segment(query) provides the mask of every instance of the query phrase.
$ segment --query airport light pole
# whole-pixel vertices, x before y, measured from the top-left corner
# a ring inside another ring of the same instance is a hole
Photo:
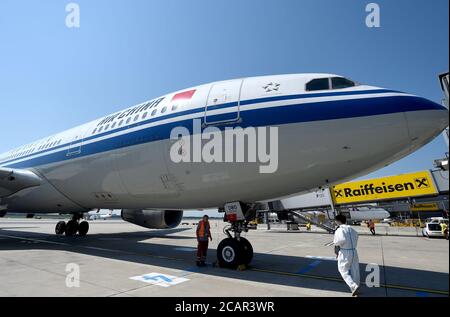
[[[442,103],[448,110],[449,108],[449,90],[450,92],[449,83],[450,81],[449,76],[449,72],[445,72],[447,73],[440,74],[439,77],[441,88],[444,94],[444,100],[443,98]],[[449,146],[449,128],[447,127],[443,133],[443,136],[446,142],[448,148]]]

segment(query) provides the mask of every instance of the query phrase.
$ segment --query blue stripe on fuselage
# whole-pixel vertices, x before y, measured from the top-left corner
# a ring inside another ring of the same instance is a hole
[[[227,125],[244,127],[287,124],[359,117],[402,112],[435,109],[442,109],[441,106],[425,99],[411,96],[398,96],[394,97],[383,97],[359,99],[351,99],[335,101],[326,101],[285,106],[279,106],[250,110],[241,109],[242,113],[242,123]],[[184,126],[192,133],[193,124],[192,119],[189,119],[152,127],[102,140],[89,144],[83,144],[81,154],[69,157],[66,150],[44,156],[33,158],[25,161],[4,166],[15,168],[25,168],[58,162],[131,146],[170,138],[170,132],[174,127]],[[142,123],[125,127],[121,130],[136,126],[192,113],[204,113],[204,109],[200,108],[148,120]],[[208,116],[208,121],[220,121],[229,114]],[[110,133],[87,138],[83,141],[91,140]],[[117,133],[120,129],[110,132]],[[199,118],[204,119],[203,115]]]
[[[91,140],[139,126],[159,121],[196,113],[205,112],[205,107],[201,107],[197,108],[157,117],[153,118],[133,124],[128,125],[105,132],[93,135],[72,143],[66,143],[23,156],[7,160],[1,163],[0,164],[5,164],[19,160],[49,152],[69,146],[76,147],[85,142]],[[373,90],[351,91],[330,92],[310,93],[291,95],[275,96],[256,99],[244,100],[239,103],[242,106],[260,103],[288,100],[312,98],[318,97],[341,96],[386,93],[397,92],[397,91],[382,89],[371,89]],[[232,102],[223,104],[208,106],[208,111],[224,109],[237,106],[238,102]]]

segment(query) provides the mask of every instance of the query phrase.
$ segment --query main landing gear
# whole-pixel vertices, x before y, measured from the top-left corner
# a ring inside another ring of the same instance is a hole
[[[230,224],[224,231],[228,237],[220,242],[217,251],[218,263],[220,267],[235,269],[243,265],[248,266],[251,262],[253,258],[253,248],[250,242],[241,236],[241,232],[248,232],[248,222],[254,219],[251,219],[255,213],[249,206],[238,202],[238,203],[225,204],[225,221],[229,222]]]
[[[82,214],[74,214],[71,220],[67,222],[61,221],[57,223],[55,229],[55,233],[58,235],[62,235],[64,234],[69,237],[72,236],[76,235],[78,233],[79,236],[86,236],[89,230],[89,223],[86,221],[81,221],[80,223],[80,219],[83,219]]]

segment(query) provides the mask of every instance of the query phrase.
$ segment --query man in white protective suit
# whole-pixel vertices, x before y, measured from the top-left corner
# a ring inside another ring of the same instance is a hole
[[[334,239],[335,250],[338,261],[338,269],[342,277],[351,290],[353,296],[357,296],[360,290],[360,279],[359,260],[357,251],[358,233],[348,225],[346,225],[347,220],[344,215],[337,215],[335,219],[339,226],[335,232]]]

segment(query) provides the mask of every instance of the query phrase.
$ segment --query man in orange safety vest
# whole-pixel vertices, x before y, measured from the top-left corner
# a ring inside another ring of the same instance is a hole
[[[209,240],[213,241],[212,240],[210,229],[209,217],[206,214],[199,223],[197,229],[196,234],[198,243],[197,258],[197,266],[206,266],[206,260],[208,248]]]

